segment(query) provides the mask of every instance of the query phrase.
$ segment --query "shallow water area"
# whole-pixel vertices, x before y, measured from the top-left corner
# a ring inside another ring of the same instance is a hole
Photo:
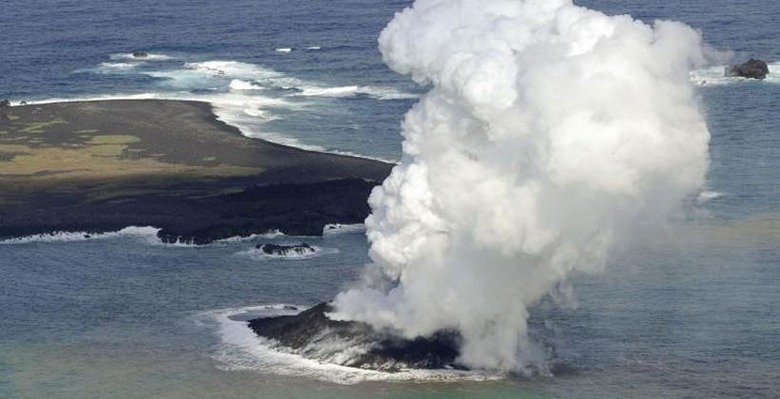
[[[367,244],[362,233],[342,233],[321,238],[272,236],[222,242],[203,247],[170,247],[151,242],[149,236],[119,236],[73,241],[34,241],[0,246],[5,283],[2,357],[5,397],[214,397],[284,397],[403,397],[417,395],[464,397],[475,394],[487,397],[598,397],[606,391],[615,395],[639,393],[643,397],[677,397],[704,391],[717,398],[752,392],[761,397],[779,389],[770,374],[780,366],[773,338],[777,336],[778,315],[772,312],[771,299],[780,276],[772,263],[780,233],[780,219],[766,215],[753,221],[689,223],[662,236],[646,237],[618,258],[606,276],[578,276],[573,282],[575,302],[548,300],[536,307],[531,319],[535,337],[555,354],[552,360],[555,377],[508,377],[494,374],[437,372],[381,373],[331,366],[272,350],[247,328],[244,320],[258,315],[293,312],[281,303],[303,307],[331,297],[349,281],[353,281],[366,258]],[[300,241],[340,250],[338,255],[280,261],[262,261],[241,255],[258,243]]]

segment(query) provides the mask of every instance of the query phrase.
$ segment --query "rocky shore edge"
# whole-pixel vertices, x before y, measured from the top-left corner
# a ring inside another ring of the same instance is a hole
[[[232,237],[242,237],[275,231],[294,236],[320,236],[327,224],[361,224],[370,212],[367,199],[373,187],[381,183],[391,170],[392,164],[361,158],[302,150],[243,136],[237,129],[218,120],[207,103],[158,100],[110,100],[106,101],[15,106],[3,110],[8,117],[0,124],[0,240],[62,232],[106,233],[120,230],[128,226],[148,226],[159,228],[158,237],[165,243],[201,245]],[[36,169],[36,162],[44,164],[62,154],[79,161],[77,165],[57,164]]]

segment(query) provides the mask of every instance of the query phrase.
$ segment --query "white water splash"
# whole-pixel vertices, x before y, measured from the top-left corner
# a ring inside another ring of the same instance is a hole
[[[717,86],[741,83],[759,83],[763,82],[765,83],[780,84],[780,62],[768,63],[769,73],[766,78],[762,80],[750,79],[739,77],[726,77],[725,70],[730,66],[722,65],[712,66],[695,70],[690,72],[690,79],[693,84],[700,86]]]
[[[129,226],[117,231],[100,233],[80,232],[58,231],[54,232],[0,240],[0,245],[7,244],[24,244],[37,243],[60,242],[69,242],[93,240],[108,239],[120,237],[130,237],[142,239],[150,243],[161,243],[157,236],[160,229],[149,226]]]

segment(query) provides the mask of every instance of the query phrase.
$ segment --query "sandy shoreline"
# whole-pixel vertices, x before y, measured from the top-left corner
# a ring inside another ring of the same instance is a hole
[[[368,159],[308,151],[243,136],[239,130],[218,120],[210,104],[201,102],[161,100],[109,100],[99,101],[38,104],[0,108],[0,239],[60,231],[110,231],[133,225],[147,225],[160,228],[163,240],[202,243],[235,235],[248,235],[276,229],[291,234],[317,235],[327,223],[360,223],[369,211],[365,200],[372,187],[385,178],[393,165]]]

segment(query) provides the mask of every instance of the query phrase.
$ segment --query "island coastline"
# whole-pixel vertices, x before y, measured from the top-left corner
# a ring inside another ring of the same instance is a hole
[[[220,239],[278,231],[290,235],[321,235],[326,224],[361,224],[370,211],[366,201],[370,191],[388,175],[394,165],[370,159],[304,150],[244,136],[239,129],[218,119],[210,103],[191,101],[145,100],[110,100],[21,105],[1,108],[0,131],[0,240],[62,232],[103,233],[117,231],[129,226],[151,226],[160,229],[157,236],[165,243],[207,244]]]

